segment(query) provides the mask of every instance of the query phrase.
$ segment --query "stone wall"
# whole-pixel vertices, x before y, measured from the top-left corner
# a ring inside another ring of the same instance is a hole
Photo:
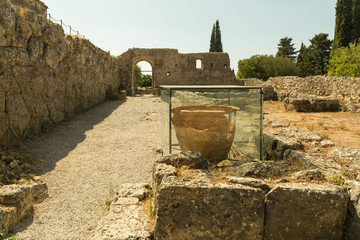
[[[152,66],[153,76],[153,81],[152,88],[156,88],[160,85],[223,85],[236,84],[234,73],[230,67],[230,60],[227,53],[199,53],[181,54],[175,49],[145,49],[133,48],[119,56],[118,61],[121,68],[121,85],[127,90],[128,94],[135,94],[134,70],[137,63],[141,61],[146,61]],[[199,66],[197,66],[197,61],[199,62]]]
[[[0,4],[0,145],[9,145],[17,142],[20,138],[29,137],[36,134],[65,119],[72,117],[75,113],[89,108],[103,101],[110,90],[117,90],[119,85],[119,69],[112,57],[107,53],[96,47],[89,41],[75,36],[65,35],[61,26],[46,19],[47,7],[38,0],[3,0]]]
[[[342,239],[348,237],[347,239],[358,239],[343,231],[350,223],[352,231],[356,232],[355,228],[357,219],[346,222],[347,210],[349,202],[349,195],[345,188],[329,184],[305,183],[280,183],[271,187],[261,180],[251,178],[227,177],[228,181],[213,181],[211,176],[202,170],[188,170],[187,174],[176,169],[172,166],[160,163],[154,167],[155,207],[155,222],[154,233],[155,239],[282,239]],[[355,200],[358,196],[355,191],[353,197]]]
[[[333,77],[325,76],[310,76],[305,78],[297,77],[278,77],[270,78],[265,84],[270,84],[274,87],[275,91],[283,91],[291,93],[298,93],[310,95],[324,96],[328,96],[333,97],[340,99],[360,99],[360,88],[357,86],[360,86],[360,78]]]

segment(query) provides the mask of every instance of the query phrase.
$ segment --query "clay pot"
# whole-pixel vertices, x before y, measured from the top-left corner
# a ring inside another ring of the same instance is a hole
[[[189,151],[194,152],[200,152],[209,162],[216,163],[227,158],[229,152],[234,138],[235,130],[235,115],[239,108],[231,106],[219,105],[202,105],[198,106],[187,106],[177,107],[172,110],[173,115],[172,120],[181,151],[185,152]]]

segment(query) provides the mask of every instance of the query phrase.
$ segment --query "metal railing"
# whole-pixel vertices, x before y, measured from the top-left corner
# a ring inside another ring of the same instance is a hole
[[[49,20],[53,21],[54,22],[60,23],[61,26],[64,30],[65,31],[64,27],[69,28],[69,34],[72,35],[72,33],[77,33],[75,34],[74,35],[82,37],[83,39],[87,39],[85,37],[85,35],[81,35],[80,36],[79,31],[74,30],[71,26],[69,26],[62,22],[64,21],[60,20],[57,20],[53,18],[49,13],[48,16]]]

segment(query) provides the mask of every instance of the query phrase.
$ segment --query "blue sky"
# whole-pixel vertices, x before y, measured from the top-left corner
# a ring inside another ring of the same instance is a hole
[[[42,0],[49,7],[48,11],[54,18],[63,20],[65,24],[70,25],[97,46],[113,55],[119,55],[132,47],[147,48],[177,48],[180,53],[203,52],[208,52],[212,27],[216,20],[219,19],[224,51],[229,53],[232,68],[237,72],[237,62],[242,59],[251,57],[256,54],[270,54],[275,55],[280,38],[291,37],[296,48],[300,49],[301,41],[308,46],[310,38],[319,33],[328,33],[331,40],[334,35],[336,0],[199,0],[106,0],[102,1],[94,0]],[[66,28],[65,33],[70,32]]]

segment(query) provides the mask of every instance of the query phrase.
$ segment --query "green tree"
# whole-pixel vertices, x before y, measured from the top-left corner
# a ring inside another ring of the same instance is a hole
[[[215,25],[214,23],[211,35],[210,43],[210,47],[209,52],[215,52],[216,34]]]
[[[141,79],[142,76],[141,67],[137,65],[135,67],[134,73],[135,83],[137,84]]]
[[[238,79],[249,78],[256,78],[266,80],[270,77],[281,76],[288,76],[297,75],[297,70],[296,65],[291,59],[284,57],[275,57],[271,55],[255,55],[250,58],[241,60],[238,63],[238,70],[237,77]]]
[[[268,56],[264,55],[255,55],[247,59],[239,60],[238,63],[238,68],[237,77],[238,79],[249,78],[256,78],[260,79],[265,80],[267,79],[265,74],[264,63],[264,59]]]
[[[353,27],[351,37],[351,42],[358,42],[360,38],[360,0],[353,0],[353,5],[352,14],[353,12],[352,27]]]
[[[138,81],[136,85],[140,87],[151,87],[152,85],[152,76],[147,74],[146,75],[142,75],[140,81]]]
[[[210,47],[209,52],[223,52],[223,48],[221,38],[221,33],[219,24],[219,20],[217,20],[215,25],[214,23],[213,27],[210,42]]]
[[[322,33],[318,34],[317,34],[310,40],[311,46],[310,44],[308,51],[309,57],[308,59],[312,65],[313,70],[313,74],[318,75],[323,75],[327,73],[327,66],[329,61],[331,48],[332,44],[332,41],[328,39],[328,34]]]
[[[296,53],[297,53],[292,42],[292,38],[284,37],[286,38],[281,38],[279,43],[278,46],[278,52],[276,53],[276,57],[286,57],[291,59],[295,61],[296,57]]]
[[[312,75],[313,73],[310,57],[310,53],[308,48],[302,43],[301,45],[297,59],[296,65],[298,69],[299,76],[305,77],[306,76]]]
[[[359,0],[338,0],[336,6],[336,13],[335,32],[334,37],[333,50],[334,50],[339,47],[346,47],[354,40],[352,34],[356,34],[357,31],[353,31],[354,23],[358,22],[354,19],[354,12],[358,6],[359,4]],[[355,14],[358,15],[358,13]]]
[[[332,55],[329,64],[328,75],[330,76],[347,77],[360,77],[360,44],[350,43],[349,47],[344,47],[338,48],[332,52]]]
[[[219,20],[217,20],[216,23],[216,32],[215,30],[216,37],[215,48],[216,52],[223,52],[223,47],[221,39],[221,32],[219,22]]]

